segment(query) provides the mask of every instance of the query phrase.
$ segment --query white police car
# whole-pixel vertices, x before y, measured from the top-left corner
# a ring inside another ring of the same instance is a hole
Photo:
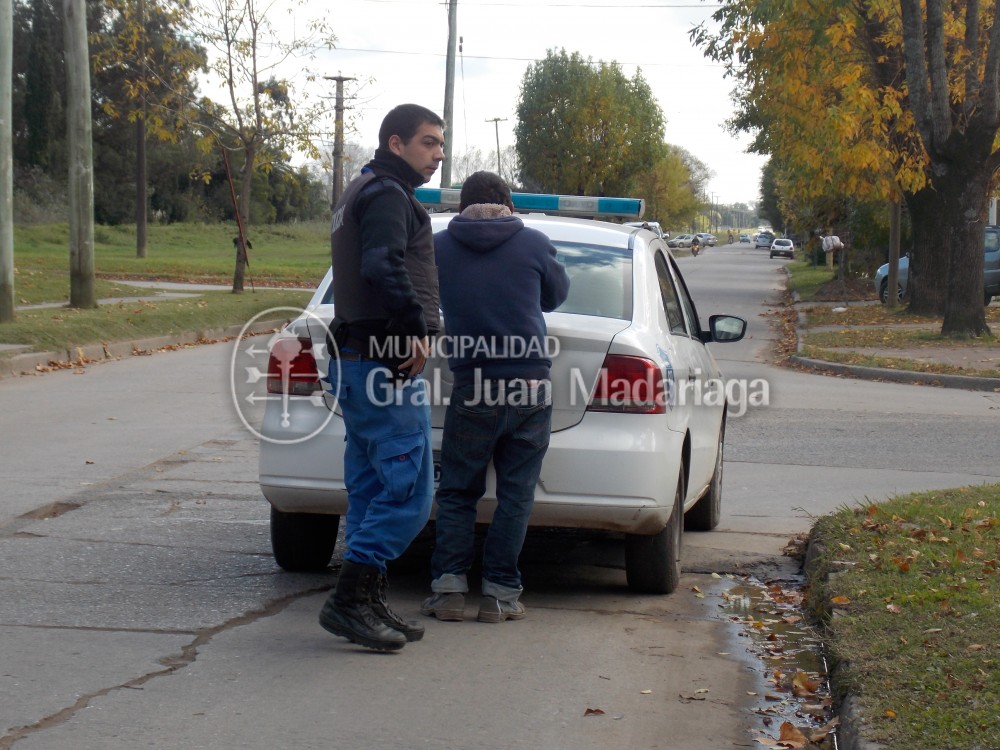
[[[523,214],[524,223],[548,235],[572,280],[568,300],[545,318],[554,347],[552,378],[553,415],[551,440],[536,490],[531,526],[603,530],[624,533],[627,585],[637,591],[669,593],[679,585],[682,529],[709,530],[720,520],[726,408],[723,378],[706,343],[741,340],[747,322],[734,316],[712,316],[704,329],[678,268],[664,241],[647,230],[592,219]],[[271,540],[277,563],[288,570],[322,570],[331,559],[340,517],[348,509],[343,467],[345,426],[317,373],[326,371],[325,325],[334,315],[329,270],[303,313],[272,339],[261,435],[259,483],[271,507]],[[642,201],[514,194],[517,210],[625,217],[641,217]],[[423,372],[431,387],[434,448],[438,451],[451,375],[444,358],[433,357]],[[434,207],[457,205],[458,191],[417,190],[420,198]],[[495,507],[495,482],[492,476],[479,507],[479,521],[488,521]],[[452,214],[433,214],[434,231],[444,229]]]

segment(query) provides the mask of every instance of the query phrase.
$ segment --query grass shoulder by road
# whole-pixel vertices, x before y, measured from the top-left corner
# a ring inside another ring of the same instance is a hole
[[[238,233],[234,223],[202,224],[151,225],[148,230],[147,257],[137,258],[134,226],[96,227],[94,234],[95,271],[99,279],[110,280],[129,278],[231,284],[235,262],[235,251],[231,240]],[[271,225],[251,228],[246,285],[315,287],[330,264],[329,226],[325,221],[290,225]],[[60,301],[68,298],[69,271],[68,228],[65,224],[14,226],[15,296],[18,304]]]
[[[996,335],[957,339],[940,335],[942,317],[913,314],[905,304],[892,308],[878,303],[872,281],[868,279],[838,280],[836,270],[799,260],[787,266],[789,291],[797,291],[800,301],[790,323],[804,329],[805,337],[800,352],[803,357],[825,361],[879,368],[985,377],[1000,377],[1000,371],[989,365],[982,367],[945,361],[946,357],[928,361],[914,356],[929,349],[989,349],[997,346]],[[1000,305],[994,304],[986,308],[986,321],[996,333],[1000,329]]]
[[[15,322],[0,325],[0,344],[21,344],[35,351],[71,350],[82,346],[225,327],[243,324],[264,310],[281,307],[302,308],[310,294],[287,287],[312,288],[318,284],[329,265],[329,228],[325,223],[284,226],[253,227],[244,293],[217,291],[198,292],[198,297],[131,301],[103,305],[94,310],[69,309],[68,228],[64,225],[15,226],[15,302],[19,307],[49,303],[60,307],[17,310]],[[136,258],[134,227],[96,227],[95,232],[96,297],[101,298],[150,296],[153,292],[124,284],[122,280],[164,280],[231,285],[236,255],[231,239],[237,232],[234,224],[150,225],[146,258]],[[293,313],[285,311],[275,317],[291,317]]]
[[[19,311],[14,322],[0,325],[0,344],[23,344],[36,352],[69,351],[92,344],[103,344],[229,327],[246,323],[262,312],[274,310],[274,314],[266,317],[274,319],[292,319],[308,300],[311,293],[291,290],[250,290],[238,295],[223,291],[199,292],[198,296],[176,299],[124,301],[100,306],[96,309],[46,308]]]
[[[900,496],[883,503],[847,508],[819,520],[811,533],[815,553],[809,564],[810,587],[807,603],[814,612],[826,613],[824,633],[834,662],[834,689],[839,700],[849,693],[858,700],[867,739],[883,743],[888,750],[909,750],[917,747],[971,750],[1000,747],[1000,639],[996,625],[1000,615],[1000,485],[993,484]]]

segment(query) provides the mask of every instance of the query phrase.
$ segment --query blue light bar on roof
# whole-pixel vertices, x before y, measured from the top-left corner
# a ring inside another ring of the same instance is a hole
[[[513,193],[512,197],[515,209],[520,212],[539,212],[553,215],[591,217],[641,218],[644,212],[644,199],[631,198],[575,196],[523,193]],[[452,188],[448,189],[416,188],[416,198],[430,210],[457,210],[460,204],[460,189]]]

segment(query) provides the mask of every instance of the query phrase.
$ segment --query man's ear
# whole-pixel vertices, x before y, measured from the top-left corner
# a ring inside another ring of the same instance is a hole
[[[399,135],[391,135],[388,141],[388,146],[391,152],[399,156],[403,146],[405,145]]]

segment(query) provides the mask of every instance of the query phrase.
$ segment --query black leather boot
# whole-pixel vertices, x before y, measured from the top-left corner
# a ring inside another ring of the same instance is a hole
[[[385,624],[373,611],[372,602],[378,582],[379,572],[375,567],[362,565],[344,560],[335,590],[330,596],[320,612],[319,621],[322,627],[329,632],[346,638],[352,642],[379,651],[392,651],[400,649],[408,642],[403,634]]]
[[[372,598],[371,607],[377,617],[390,628],[403,634],[408,642],[418,641],[422,639],[425,631],[424,626],[415,621],[407,621],[403,619],[390,609],[387,600],[388,583],[386,574],[381,573],[378,578],[374,594]]]

